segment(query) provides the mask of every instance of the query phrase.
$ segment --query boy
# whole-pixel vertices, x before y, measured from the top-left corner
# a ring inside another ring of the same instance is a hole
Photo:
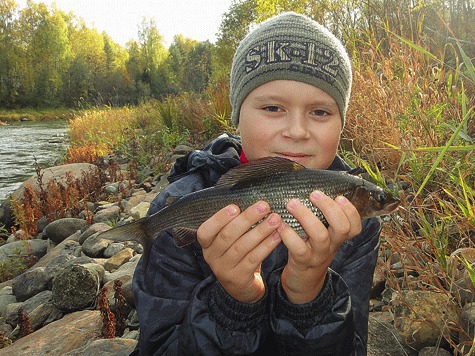
[[[262,200],[242,212],[235,204],[222,209],[201,225],[197,233],[197,241],[181,249],[175,246],[171,233],[163,233],[154,241],[146,270],[140,262],[134,277],[134,293],[141,329],[138,351],[142,354],[172,355],[267,354],[364,355],[366,351],[369,294],[379,246],[380,222],[376,219],[361,220],[354,206],[344,197],[331,198],[316,190],[309,198],[324,214],[329,224],[327,229],[314,214],[296,199],[291,199],[286,207],[305,229],[309,237],[304,240],[276,214],[269,214],[269,205]],[[340,134],[344,125],[352,81],[350,61],[341,43],[326,29],[307,17],[294,13],[285,13],[266,21],[248,35],[236,50],[231,71],[230,99],[232,104],[232,120],[240,136],[223,135],[212,142],[202,151],[195,151],[177,162],[170,177],[171,184],[155,199],[149,215],[165,207],[168,196],[179,196],[214,185],[222,174],[239,164],[268,156],[289,158],[309,168],[344,170],[349,168],[337,155]]]

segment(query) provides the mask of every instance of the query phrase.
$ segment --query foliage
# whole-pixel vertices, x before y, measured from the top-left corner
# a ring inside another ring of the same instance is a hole
[[[41,169],[37,166],[37,177],[39,189],[35,190],[29,185],[25,185],[23,195],[20,199],[12,199],[12,205],[16,223],[23,232],[25,238],[30,238],[36,235],[37,231],[37,223],[41,218],[45,218],[49,222],[60,218],[77,215],[85,208],[88,201],[96,201],[102,192],[102,188],[105,182],[105,174],[97,169],[88,171],[83,173],[81,178],[75,178],[70,171],[67,173],[64,182],[50,180],[44,183]]]
[[[97,303],[97,307],[100,311],[101,316],[102,320],[102,329],[101,336],[106,339],[109,338],[115,338],[115,316],[110,309],[109,301],[107,295],[107,288],[103,287],[100,291],[98,296]]]

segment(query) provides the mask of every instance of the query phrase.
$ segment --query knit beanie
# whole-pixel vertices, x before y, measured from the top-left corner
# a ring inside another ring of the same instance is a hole
[[[352,78],[351,65],[348,55],[341,42],[324,27],[308,17],[292,12],[287,12],[276,16],[264,22],[244,38],[239,45],[235,53],[231,69],[230,82],[230,99],[232,107],[232,122],[236,128],[239,121],[240,108],[243,101],[250,92],[261,85],[274,80],[291,80],[303,82],[317,87],[329,94],[336,102],[340,111],[343,128],[351,90]]]

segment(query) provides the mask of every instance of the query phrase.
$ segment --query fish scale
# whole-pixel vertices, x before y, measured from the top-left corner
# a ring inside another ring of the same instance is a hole
[[[321,211],[312,204],[308,196],[315,190],[319,190],[333,199],[341,195],[346,197],[357,209],[362,219],[389,213],[398,206],[399,201],[381,188],[357,176],[342,172],[306,168],[292,161],[282,158],[271,157],[258,160],[232,169],[225,174],[215,186],[185,195],[156,213],[132,223],[117,227],[101,233],[100,237],[118,241],[138,240],[144,247],[144,265],[146,265],[152,243],[163,230],[171,231],[177,247],[182,247],[196,240],[196,232],[200,225],[218,211],[230,204],[237,204],[242,211],[262,199],[269,204],[271,212],[276,213],[304,239],[307,234],[300,224],[285,208],[291,198],[297,198],[306,206],[328,227],[328,223]]]

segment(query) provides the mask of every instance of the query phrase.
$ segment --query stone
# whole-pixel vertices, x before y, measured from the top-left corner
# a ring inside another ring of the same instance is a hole
[[[113,243],[113,241],[107,239],[103,239],[98,237],[99,234],[94,234],[87,238],[82,245],[82,249],[83,253],[90,257],[102,257],[104,252],[109,245]]]
[[[453,283],[453,293],[461,305],[474,302],[475,300],[475,288],[470,278],[470,272],[467,268],[467,263],[473,268],[475,265],[475,248],[460,248],[453,252],[449,257],[447,261],[448,270]]]
[[[93,219],[93,223],[106,222],[113,222],[118,220],[120,216],[120,207],[116,205],[100,210],[96,213],[95,214]]]
[[[123,276],[133,276],[135,270],[138,262],[139,260],[138,255],[133,258],[121,266],[119,269],[112,273],[108,274],[106,274],[104,279],[104,283],[106,283],[110,281],[113,281]]]
[[[88,345],[66,353],[62,356],[71,356],[98,355],[105,356],[109,355],[112,356],[128,356],[135,348],[137,344],[136,340],[121,338],[116,338],[112,339],[100,339],[94,341]]]
[[[137,205],[138,206],[133,207],[130,211],[131,216],[136,220],[138,220],[148,215],[147,214],[147,213],[150,207],[150,203],[148,202],[142,202]]]
[[[42,267],[46,266],[57,258],[61,256],[69,256],[73,258],[78,256],[78,249],[80,253],[81,247],[78,242],[68,238],[50,250],[47,255],[40,259],[35,265],[35,267]]]
[[[105,258],[110,258],[121,251],[125,248],[125,244],[120,242],[116,242],[109,245],[106,249],[103,254]]]
[[[129,261],[134,255],[134,250],[130,248],[125,248],[107,260],[104,266],[104,268],[108,271],[112,271],[116,270],[125,263]]]
[[[422,290],[407,290],[395,293],[395,299],[391,302],[394,315],[394,326],[402,340],[408,345],[417,350],[421,349],[424,347],[436,345],[444,335],[449,338],[447,325],[450,323],[458,323],[457,306],[450,297],[446,294]]]
[[[38,267],[29,270],[18,276],[13,279],[12,286],[12,290],[18,302],[23,302],[37,294],[43,291],[48,290],[50,282],[53,276],[47,273],[45,267]]]
[[[66,267],[54,277],[52,287],[52,301],[54,306],[63,311],[68,312],[74,311],[94,306],[100,285],[100,279],[97,272],[82,265],[72,265]]]
[[[82,219],[74,218],[62,218],[52,222],[46,226],[43,232],[43,237],[48,238],[56,244],[58,244],[63,241],[68,237],[72,235],[77,231],[83,229],[86,225],[86,221]]]
[[[30,255],[38,260],[46,254],[47,250],[49,244],[48,241],[36,239],[29,240],[22,240],[13,242],[0,246],[0,263],[2,262],[9,263],[19,255],[25,256]]]
[[[95,223],[86,229],[81,235],[79,239],[79,243],[82,245],[86,239],[94,234],[105,231],[110,229],[111,227],[105,223]]]
[[[475,303],[467,303],[462,309],[460,316],[460,325],[462,329],[459,333],[459,342],[461,343],[466,342],[471,343],[475,336]]]
[[[50,302],[41,304],[32,311],[32,312],[28,314],[30,321],[30,326],[32,330],[37,330],[45,325],[60,319],[63,317],[63,313],[58,309]]]
[[[104,188],[104,192],[108,195],[117,195],[118,191],[119,182],[115,182],[114,183],[106,184]]]
[[[6,286],[0,290],[0,319],[4,317],[5,317],[5,313],[8,305],[14,303],[18,302],[13,294],[11,286]]]
[[[391,313],[386,311],[387,312],[372,312],[369,314],[368,329],[368,335],[367,356],[379,356],[383,355],[400,356],[416,356],[417,352],[405,345],[395,331],[392,324],[393,320]]]
[[[80,311],[66,315],[60,320],[53,322],[34,332],[24,337],[19,339],[9,346],[0,350],[0,356],[9,356],[14,355],[19,356],[42,355],[63,355],[69,352],[85,346],[89,344],[100,336],[102,328],[102,322],[99,310],[88,310],[86,311]]]
[[[373,275],[373,279],[372,286],[370,294],[370,298],[375,298],[379,297],[385,288],[386,278],[382,264],[383,263],[377,263],[374,274]]]
[[[9,324],[15,328],[19,309],[23,308],[26,313],[29,314],[34,310],[40,305],[46,303],[51,302],[52,292],[48,290],[49,291],[43,291],[29,299],[24,302],[13,303],[7,306],[5,313],[5,322]]]
[[[452,356],[452,353],[442,348],[437,347],[433,346],[434,347],[424,347],[423,350],[422,348],[418,354],[418,356]]]

